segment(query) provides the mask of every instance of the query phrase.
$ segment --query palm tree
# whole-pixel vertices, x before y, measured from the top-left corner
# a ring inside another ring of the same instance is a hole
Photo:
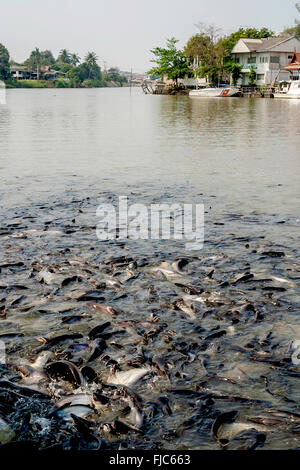
[[[73,67],[74,67],[80,62],[80,58],[77,53],[72,53],[70,56],[70,62]]]
[[[93,71],[97,66],[98,68],[97,62],[98,58],[95,52],[88,52],[84,59],[86,65],[89,71],[89,78],[90,78]]]
[[[70,64],[70,54],[68,50],[66,49],[62,49],[60,52],[57,60],[60,62],[68,64]]]
[[[39,80],[40,74],[41,55],[41,53],[40,51],[36,46],[35,50],[32,51],[30,58],[31,65],[32,67],[36,66],[37,70],[37,80]]]

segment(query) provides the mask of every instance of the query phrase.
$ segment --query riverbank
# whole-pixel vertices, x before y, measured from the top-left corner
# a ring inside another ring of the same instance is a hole
[[[180,87],[163,86],[161,85],[153,87],[146,83],[142,85],[142,89],[145,94],[163,95],[176,96],[188,96],[191,90],[191,89]],[[274,98],[275,88],[270,86],[268,87],[260,87],[254,86],[252,87],[246,86],[240,87],[240,91],[234,97],[253,98]],[[227,86],[230,87],[230,85]]]
[[[121,85],[115,82],[110,81],[87,80],[79,86],[73,86],[71,82],[63,79],[60,79],[55,81],[47,80],[10,80],[5,83],[7,89],[20,88],[42,89],[45,88],[51,89],[54,88],[115,88],[124,87],[128,84],[123,84]]]

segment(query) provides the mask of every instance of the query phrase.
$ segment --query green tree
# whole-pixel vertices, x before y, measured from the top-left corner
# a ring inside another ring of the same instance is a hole
[[[300,21],[296,19],[295,18],[295,22],[296,26],[285,29],[282,34],[284,36],[294,36],[299,39],[300,39]],[[297,10],[300,12],[300,3],[298,3],[295,5]]]
[[[201,33],[202,34],[197,34],[191,37],[187,43],[184,49],[184,53],[186,57],[190,59],[190,61],[195,58],[197,58],[199,63],[202,62],[208,64],[212,62],[214,55],[214,43],[208,35]]]
[[[63,63],[56,62],[56,63],[53,67],[54,70],[57,70],[62,72],[65,73],[69,72],[72,68],[73,68],[71,64]]]
[[[101,87],[106,86],[101,80],[97,79],[86,79],[82,84],[83,87],[90,88],[97,88]]]
[[[239,30],[225,37],[220,39],[225,51],[225,57],[230,61],[231,53],[232,49],[241,38],[252,38],[261,39],[270,37],[274,37],[275,33],[267,28],[263,26],[260,30],[255,28],[239,28]]]
[[[127,82],[127,78],[123,75],[121,74],[119,69],[116,67],[112,67],[107,71],[106,80],[115,82],[116,83],[120,86],[124,86],[122,85]]]
[[[248,74],[249,81],[250,85],[254,85],[256,80],[256,73],[254,69],[252,67],[250,71]]]
[[[66,81],[66,80],[63,79],[65,78],[58,78],[55,83],[56,88],[70,88],[71,86],[70,82]]]
[[[223,74],[223,62],[225,53],[223,43],[215,38],[218,37],[216,28],[212,25],[206,27],[202,25],[201,27],[204,32],[194,36],[189,40],[184,50],[186,55],[191,55],[194,59],[196,56],[199,65],[195,71],[195,75],[206,79],[213,84],[220,82]]]
[[[74,67],[66,73],[66,79],[67,77],[70,81],[70,83],[71,87],[78,88],[81,84],[83,80],[82,80],[80,68],[78,67]]]
[[[76,53],[72,53],[70,56],[70,63],[73,67],[77,66],[77,65],[80,61],[80,57]]]
[[[296,19],[295,22],[297,26],[296,26],[295,31],[295,35],[299,40],[300,38],[300,24],[299,20]],[[295,5],[298,11],[300,12],[300,3],[298,3]]]
[[[88,52],[84,59],[84,63],[88,71],[88,79],[99,80],[101,80],[101,70],[97,63],[98,58],[95,52]]]
[[[157,47],[150,52],[156,57],[150,61],[157,65],[150,70],[149,69],[148,74],[152,76],[154,75],[158,75],[162,77],[166,75],[168,79],[170,79],[174,81],[177,86],[178,82],[178,78],[183,78],[190,73],[185,55],[181,50],[177,49],[176,45],[178,41],[175,38],[167,39],[166,48]]]
[[[37,75],[37,79],[39,80],[40,73],[41,61],[42,57],[39,48],[36,47],[31,53],[29,59],[28,59],[23,63],[26,65],[27,65],[33,69],[36,69]]]
[[[224,69],[230,74],[232,78],[232,82],[234,86],[236,85],[238,81],[242,74],[242,65],[239,64],[232,61],[228,62],[226,62],[225,66],[224,64]]]
[[[195,72],[198,77],[202,78],[206,78],[210,84],[215,85],[219,83],[221,78],[222,72],[222,67],[220,67],[216,65],[211,65],[201,64],[196,70]]]
[[[299,39],[300,39],[300,24],[296,25],[296,26],[285,29],[281,34],[281,36],[286,37],[294,36]]]
[[[56,63],[53,55],[51,51],[49,50],[40,51],[38,48],[34,48],[36,49],[31,52],[29,58],[24,61],[24,65],[26,65],[33,69],[38,69],[38,73],[40,73],[40,68],[42,65],[45,66],[51,66]]]
[[[51,66],[55,64],[55,59],[51,51],[49,50],[43,50],[45,51],[41,51],[40,56],[41,54],[41,64],[45,66]]]
[[[69,51],[66,49],[62,49],[59,54],[58,59],[57,57],[57,62],[61,63],[70,64],[71,64],[71,57]]]
[[[184,53],[189,58],[191,63],[191,58],[198,58],[199,66],[195,71],[195,75],[201,77],[206,77],[213,85],[223,80],[228,80],[228,73],[232,76],[233,83],[236,83],[241,74],[241,67],[237,64],[233,63],[231,56],[232,49],[241,37],[256,38],[266,38],[274,36],[274,32],[265,27],[260,29],[252,28],[241,28],[237,31],[225,37],[220,37],[218,29],[213,25],[205,25],[201,23],[197,25],[201,33],[191,37],[184,49]]]
[[[84,80],[88,79],[89,75],[89,70],[86,64],[83,61],[83,63],[76,67],[76,68],[78,71],[80,79],[83,83]]]
[[[10,57],[9,53],[7,49],[4,45],[0,43],[0,79],[2,80],[6,80],[10,78],[10,72],[9,61]]]

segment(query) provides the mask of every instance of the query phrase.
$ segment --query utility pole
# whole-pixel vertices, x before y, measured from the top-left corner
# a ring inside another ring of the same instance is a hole
[[[131,95],[132,81],[132,72],[133,74],[132,69],[131,67],[130,78],[130,95]]]

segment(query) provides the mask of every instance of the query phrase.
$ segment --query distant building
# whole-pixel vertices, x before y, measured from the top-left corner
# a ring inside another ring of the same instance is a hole
[[[63,77],[66,74],[64,73],[56,70],[52,70],[50,66],[41,66],[40,70],[42,78],[46,80],[56,80],[60,77],[59,76]]]
[[[13,78],[17,80],[37,80],[37,70],[27,66],[19,65],[10,65],[10,71]],[[50,66],[40,66],[40,79],[49,80],[58,80],[59,76],[63,77],[66,73],[54,70],[52,70]]]
[[[120,71],[120,74],[127,78],[129,80],[131,77],[131,72],[129,71]]]
[[[147,78],[147,74],[143,73],[132,73],[132,79],[136,80],[140,80],[141,81]]]
[[[246,38],[241,38],[237,43],[232,50],[232,57],[235,62],[242,65],[242,76],[238,84],[241,85],[249,85],[249,80],[248,75],[252,68],[256,73],[256,79],[255,83],[258,85],[268,85],[272,84],[274,80],[279,81],[290,80],[290,75],[288,70],[281,70],[287,67],[293,56],[295,50],[300,50],[300,40],[295,37],[285,38],[280,38],[275,38],[258,39]]]
[[[13,78],[18,80],[21,79],[37,79],[37,73],[32,71],[29,67],[20,65],[11,65],[10,67],[10,71]]]
[[[107,75],[109,75],[120,74],[120,70],[116,67],[112,67],[107,70]]]
[[[147,74],[143,73],[131,73],[130,71],[130,75],[128,81],[132,86],[138,86],[142,85],[143,82],[148,80],[149,78],[149,76]]]
[[[179,86],[189,89],[191,89],[208,86],[208,83],[206,78],[201,78],[197,77],[193,78],[189,78],[187,75],[185,78],[179,78],[177,82]],[[162,78],[162,80],[166,86],[173,86],[174,84],[174,80],[166,78],[168,76],[164,74]]]

